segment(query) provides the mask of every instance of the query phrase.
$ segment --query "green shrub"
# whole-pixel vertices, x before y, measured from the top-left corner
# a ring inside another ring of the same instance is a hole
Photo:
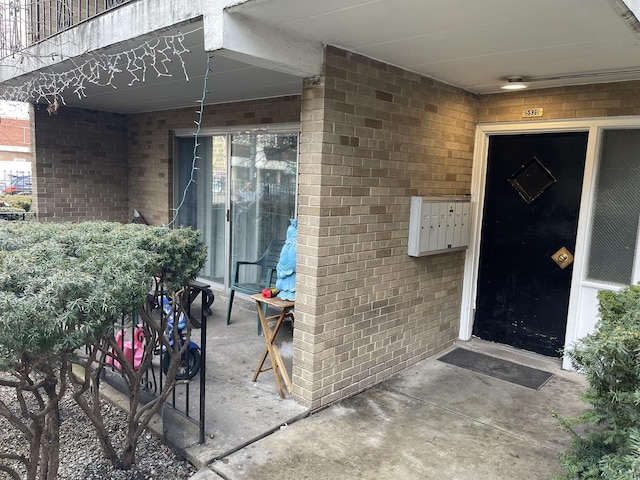
[[[173,294],[194,279],[206,259],[206,249],[195,230],[100,222],[73,223],[0,222],[0,372],[0,385],[14,388],[16,401],[8,404],[0,400],[0,415],[24,434],[29,444],[29,458],[19,458],[26,471],[26,480],[52,480],[57,478],[60,426],[59,402],[68,389],[72,389],[74,398],[94,426],[105,455],[115,468],[129,469],[134,464],[137,441],[155,414],[160,410],[175,384],[175,374],[180,360],[179,341],[173,349],[163,334],[166,321],[158,322],[150,315],[148,296],[154,276],[159,275],[167,279],[167,294]],[[122,453],[117,453],[110,438],[114,434],[105,428],[99,407],[97,384],[108,354],[120,359],[122,372],[126,379],[130,404],[124,428],[126,439]],[[113,336],[113,324],[125,312],[137,312],[144,326],[145,357],[138,372],[126,360],[122,347]],[[151,366],[153,349],[157,345],[170,354],[171,361],[161,392],[142,406],[140,398],[145,370]],[[11,474],[13,478],[22,478],[16,469],[2,464],[2,460],[16,460],[9,450],[0,453],[0,470]],[[74,366],[83,367],[83,375],[77,375]],[[90,351],[81,360],[79,351]],[[92,400],[84,398],[88,391]]]
[[[8,206],[0,206],[0,212],[12,212],[23,213],[26,211],[23,209],[18,207]]]
[[[3,202],[11,207],[15,207],[23,210],[28,213],[31,209],[32,201],[32,197],[28,195],[0,195],[0,203]]]
[[[566,479],[594,479],[627,480],[640,478],[640,286],[634,285],[619,292],[599,291],[599,322],[597,331],[581,340],[572,351],[567,352],[574,367],[585,374],[589,384],[583,399],[590,405],[589,410],[581,417],[573,422],[565,420],[562,424],[573,433],[572,451],[562,455],[562,464],[567,474]],[[579,435],[570,425],[580,422],[587,426],[586,433]]]

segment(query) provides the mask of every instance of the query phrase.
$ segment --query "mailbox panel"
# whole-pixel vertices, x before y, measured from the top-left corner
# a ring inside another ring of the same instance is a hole
[[[447,252],[448,251],[465,249],[468,247],[470,231],[469,225],[470,215],[470,197],[411,197],[409,230],[408,251],[409,256],[421,256]]]

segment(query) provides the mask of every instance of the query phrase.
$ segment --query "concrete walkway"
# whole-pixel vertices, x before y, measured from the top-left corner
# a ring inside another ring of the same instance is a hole
[[[579,397],[585,386],[584,379],[577,374],[560,370],[558,361],[483,342],[473,341],[459,346],[554,373],[553,377],[538,391],[443,363],[435,358],[425,360],[378,386],[289,425],[211,464],[193,477],[203,479],[251,480],[288,479],[400,479],[404,480],[481,479],[547,479],[562,473],[557,455],[568,448],[569,438],[551,415],[552,410],[563,416],[578,416],[585,408]]]

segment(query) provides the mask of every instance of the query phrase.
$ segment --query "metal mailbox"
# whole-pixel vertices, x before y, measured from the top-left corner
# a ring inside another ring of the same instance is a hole
[[[411,196],[408,247],[408,255],[416,257],[435,254],[464,249],[468,247],[470,231],[469,227],[471,202],[469,197],[423,197]]]

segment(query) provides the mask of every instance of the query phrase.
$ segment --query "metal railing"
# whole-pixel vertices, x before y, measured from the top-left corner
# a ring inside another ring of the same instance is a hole
[[[0,0],[0,59],[10,56],[36,43],[72,27],[97,15],[133,0]]]
[[[191,307],[187,305],[187,311],[190,335],[188,339],[199,340],[201,360],[199,371],[193,379],[178,380],[165,404],[168,409],[162,409],[163,421],[168,422],[164,415],[174,412],[195,425],[198,431],[198,443],[203,444],[205,440],[206,374],[207,350],[206,342],[207,328],[207,314],[205,306],[209,297],[203,295],[199,322],[191,316]],[[123,393],[127,393],[127,384],[122,370],[119,366],[119,361],[126,361],[133,364],[136,370],[136,364],[146,352],[143,321],[137,314],[124,316],[114,323],[114,332],[121,332],[122,336],[118,341],[121,345],[125,354],[125,359],[112,358],[103,364],[101,375],[102,380]],[[166,381],[164,359],[168,354],[161,346],[152,352],[154,357],[149,368],[143,372],[140,381],[142,393],[141,402],[145,403],[162,392]],[[164,432],[165,438],[171,443],[173,435],[180,435],[185,432],[172,432],[165,424]],[[190,325],[196,321],[201,334],[194,336]],[[158,321],[162,322],[163,312],[160,307],[155,310]],[[86,346],[86,353],[89,358],[93,346]]]
[[[0,195],[12,195],[16,194],[23,195],[32,195],[32,182],[31,171],[27,170],[23,171],[11,170],[0,170]]]

